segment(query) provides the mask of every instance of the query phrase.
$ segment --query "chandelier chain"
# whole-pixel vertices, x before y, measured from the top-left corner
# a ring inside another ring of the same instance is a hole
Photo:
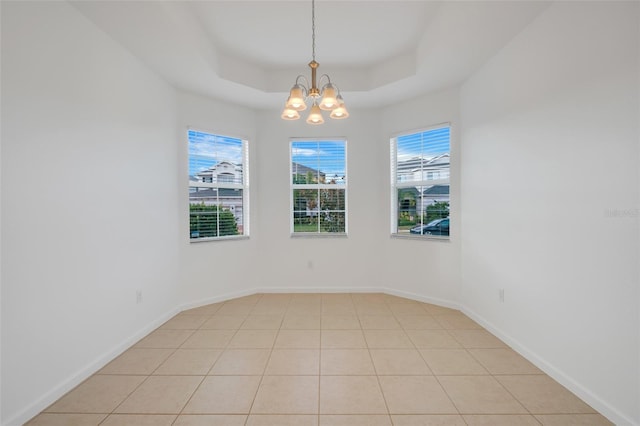
[[[312,101],[311,110],[307,118],[307,123],[316,125],[324,123],[321,111],[330,111],[330,118],[335,119],[344,119],[349,116],[338,88],[331,81],[329,75],[324,74],[317,78],[317,72],[319,65],[315,60],[316,50],[315,0],[311,0],[312,4],[311,16],[312,24],[312,35],[311,39],[312,49],[312,61],[307,64],[311,70],[311,79],[307,80],[304,75],[298,75],[293,86],[290,91],[281,118],[285,120],[296,120],[300,118],[300,114],[297,112],[307,109],[307,102]]]
[[[315,60],[315,0],[312,0],[312,58],[314,62]]]

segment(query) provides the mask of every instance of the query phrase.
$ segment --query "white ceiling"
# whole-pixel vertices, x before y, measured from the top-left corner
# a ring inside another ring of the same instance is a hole
[[[255,108],[281,108],[297,75],[303,74],[310,79],[308,64],[312,57],[311,40],[311,1],[247,1],[72,1],[75,8],[171,84],[181,89]],[[460,84],[534,19],[550,3],[538,1],[364,1],[316,0],[316,59],[320,64],[319,75],[327,73],[340,89],[348,106],[383,106],[430,92]]]

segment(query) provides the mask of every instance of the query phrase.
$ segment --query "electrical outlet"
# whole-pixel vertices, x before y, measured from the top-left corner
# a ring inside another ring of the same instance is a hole
[[[141,290],[137,290],[136,293],[136,304],[141,304],[143,301],[143,297],[142,292]]]
[[[505,290],[503,289],[499,289],[499,301],[502,303],[504,303],[504,296]]]

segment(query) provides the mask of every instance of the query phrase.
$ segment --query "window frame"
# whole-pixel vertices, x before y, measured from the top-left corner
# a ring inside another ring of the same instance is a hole
[[[451,223],[451,178],[452,174],[451,170],[452,166],[451,161],[451,145],[453,127],[451,122],[443,122],[412,130],[400,132],[392,135],[390,139],[390,233],[393,238],[437,241],[448,242],[451,240],[451,234],[447,235],[420,234],[402,233],[398,232],[398,189],[411,188],[447,184],[449,188],[449,227]],[[424,179],[424,173],[422,180],[402,182],[398,182],[397,175],[398,168],[397,161],[398,144],[397,142],[399,137],[423,133],[444,128],[449,128],[449,176],[445,179]],[[421,225],[427,225],[426,222]]]
[[[289,139],[289,196],[290,202],[289,209],[290,237],[295,238],[346,238],[348,234],[348,143],[347,138],[341,137],[329,137],[325,138],[319,137],[297,137]],[[344,145],[344,169],[343,184],[299,184],[293,182],[293,144],[301,142],[342,142]],[[294,191],[297,189],[316,189],[319,191],[325,189],[340,189],[344,190],[344,232],[321,232],[319,228],[317,232],[294,232],[295,206]]]
[[[189,179],[188,188],[191,195],[191,188],[226,189],[236,189],[242,191],[242,234],[195,238],[191,238],[191,230],[188,238],[190,243],[200,243],[205,242],[249,239],[250,233],[250,189],[249,168],[250,164],[249,153],[250,143],[247,137],[239,136],[234,136],[194,127],[187,127],[187,162],[189,163],[191,159],[189,148],[191,142],[189,134],[191,132],[203,133],[217,137],[239,140],[241,142],[242,158],[242,183],[219,181],[213,182],[213,177],[209,181],[201,182],[195,182],[190,180],[191,174],[188,173]],[[226,160],[221,158],[216,160],[218,164]],[[189,208],[189,221],[191,216]],[[191,204],[190,199],[187,204]]]

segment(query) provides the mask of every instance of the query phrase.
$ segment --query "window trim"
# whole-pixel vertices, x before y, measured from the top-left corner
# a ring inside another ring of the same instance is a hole
[[[392,238],[444,242],[451,242],[451,235],[446,236],[427,234],[422,234],[398,233],[398,196],[397,191],[399,187],[424,186],[425,180],[410,182],[416,185],[398,185],[397,178],[397,139],[402,136],[410,135],[418,133],[423,133],[447,127],[449,128],[449,178],[445,180],[429,181],[428,185],[432,185],[448,183],[451,191],[451,144],[453,127],[451,122],[447,121],[411,130],[394,133],[390,137],[390,231],[390,237]],[[449,193],[449,217],[451,222],[451,192]]]
[[[346,137],[293,137],[289,139],[289,197],[290,201],[289,210],[290,234],[290,238],[344,238],[348,237],[348,183],[349,178],[348,167],[348,141]],[[294,198],[293,194],[295,189],[310,189],[308,184],[294,184],[292,179],[293,173],[293,154],[292,149],[295,142],[344,142],[344,151],[345,173],[343,185],[331,184],[313,184],[313,186],[319,190],[326,189],[344,189],[344,202],[345,228],[344,232],[294,232]]]
[[[188,126],[186,129],[187,143],[187,165],[190,159],[189,148],[190,141],[189,136],[190,131],[198,132],[220,137],[240,140],[242,144],[242,183],[218,182],[191,182],[189,179],[188,189],[193,188],[234,189],[238,189],[242,190],[242,221],[243,234],[239,235],[228,235],[212,237],[195,238],[191,238],[189,233],[188,237],[189,243],[198,243],[224,241],[236,241],[250,238],[250,161],[249,157],[250,145],[249,138],[244,136],[234,136],[224,133],[220,133],[210,130],[197,127]],[[186,201],[190,204],[189,200]]]

